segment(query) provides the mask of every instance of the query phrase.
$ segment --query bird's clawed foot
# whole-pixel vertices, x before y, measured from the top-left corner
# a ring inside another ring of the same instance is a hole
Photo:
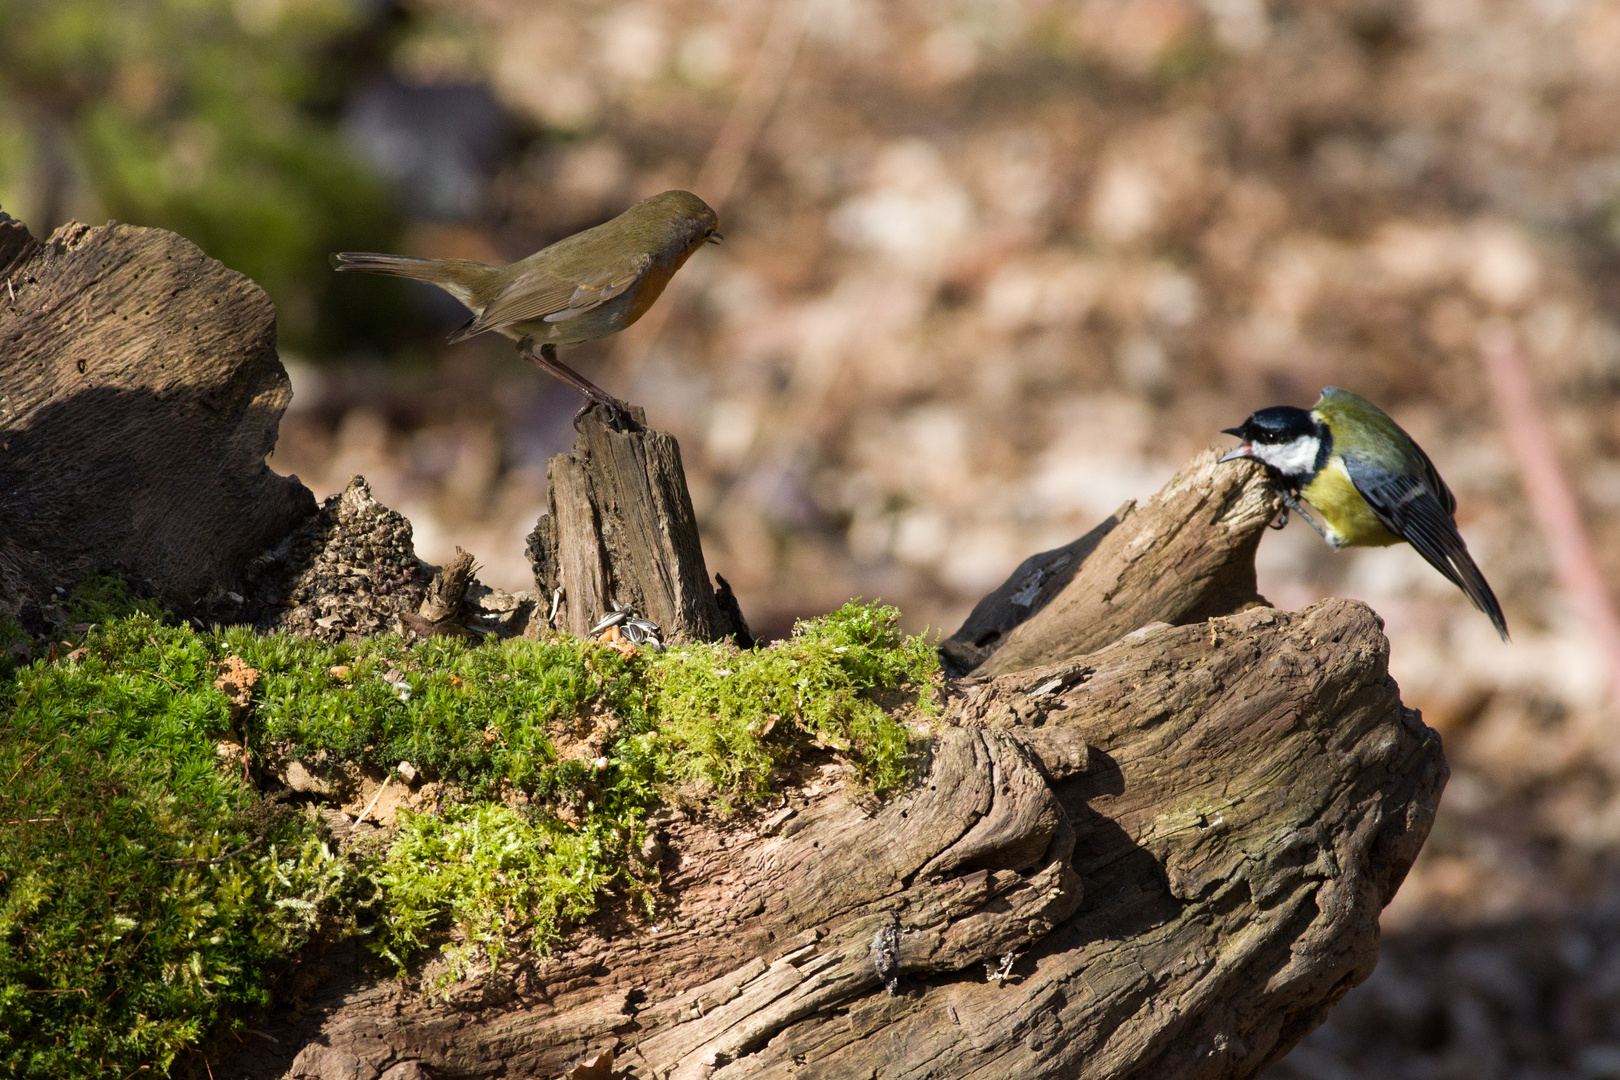
[[[629,404],[605,394],[599,396],[587,394],[586,399],[573,416],[574,429],[579,430],[581,421],[595,406],[600,406],[607,412],[607,426],[614,431],[631,431],[640,427],[631,414]]]
[[[1292,491],[1280,490],[1279,494],[1284,505],[1278,520],[1271,527],[1279,529],[1285,527],[1288,521],[1290,512],[1300,517],[1324,540],[1328,540],[1325,530],[1303,507]]]
[[[535,351],[532,338],[524,338],[518,345],[520,354],[540,368],[579,392],[586,400],[573,417],[575,431],[579,430],[579,422],[593,406],[600,405],[606,410],[609,429],[617,431],[636,430],[641,426],[631,414],[629,405],[611,396],[557,358],[555,344],[546,343]]]

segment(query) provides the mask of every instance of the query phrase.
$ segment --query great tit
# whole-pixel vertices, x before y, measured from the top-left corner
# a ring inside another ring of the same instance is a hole
[[[1284,405],[1254,412],[1241,426],[1224,431],[1244,441],[1219,461],[1249,458],[1266,465],[1288,508],[1302,516],[1332,547],[1391,545],[1405,540],[1488,616],[1505,642],[1509,638],[1504,617],[1495,595],[1469,553],[1454,523],[1455,498],[1424,451],[1384,412],[1358,395],[1329,386],[1310,411]],[[1299,506],[1295,496],[1303,497],[1323,517],[1320,525]]]

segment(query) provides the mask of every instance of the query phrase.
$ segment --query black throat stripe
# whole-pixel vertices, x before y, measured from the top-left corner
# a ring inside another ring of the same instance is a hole
[[[1331,431],[1325,422],[1317,420],[1315,425],[1319,443],[1319,447],[1312,471],[1312,477],[1319,473],[1327,464],[1332,454],[1333,438]]]

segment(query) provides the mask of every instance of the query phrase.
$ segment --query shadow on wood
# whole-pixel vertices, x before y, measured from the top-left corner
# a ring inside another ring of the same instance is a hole
[[[1135,629],[1158,621],[1178,626],[1265,602],[1256,592],[1254,555],[1266,525],[1274,518],[1280,505],[1262,467],[1252,462],[1219,463],[1214,449],[1196,456],[1143,508],[1129,502],[1102,524],[1070,545],[1026,559],[1004,584],[980,601],[961,628],[941,645],[942,655],[959,672],[999,674],[1047,664],[1097,649]]]
[[[0,605],[15,612],[94,571],[122,571],[181,609],[240,584],[241,569],[256,555],[281,540],[316,509],[313,495],[294,477],[278,476],[265,464],[292,389],[275,351],[275,315],[270,299],[258,286],[169,231],[114,224],[95,228],[72,222],[40,244],[19,223],[0,213],[0,338],[5,354],[0,373]]]

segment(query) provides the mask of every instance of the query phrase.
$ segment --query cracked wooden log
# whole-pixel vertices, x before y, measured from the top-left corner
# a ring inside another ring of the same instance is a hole
[[[527,540],[542,615],[555,627],[582,636],[620,604],[659,625],[663,642],[673,644],[731,638],[747,648],[753,641],[729,586],[717,577],[719,591],[710,584],[677,442],[671,434],[645,428],[645,413],[638,407],[631,409],[632,422],[622,430],[610,424],[605,410],[595,405],[581,417],[573,449],[548,461],[548,507]]]
[[[1447,773],[1437,736],[1399,702],[1378,617],[1360,603],[1329,600],[1297,614],[1259,608],[1185,627],[1152,625],[1100,651],[1039,669],[954,683],[944,721],[928,741],[917,783],[905,794],[875,805],[830,764],[785,794],[780,807],[723,821],[667,816],[660,822],[667,906],[653,926],[603,917],[550,956],[507,965],[443,1003],[336,969],[302,1012],[266,1028],[281,1050],[225,1059],[233,1075],[373,1079],[405,1062],[431,1076],[702,1078],[1134,1078],[1218,1080],[1253,1077],[1307,1032],[1375,965],[1379,917],[1426,836]]]
[[[998,588],[981,600],[955,634],[941,645],[942,656],[957,673],[999,674],[1051,663],[1099,648],[1152,621],[1183,625],[1264,601],[1256,594],[1254,554],[1266,525],[1275,517],[1280,504],[1260,465],[1217,462],[1218,451],[1208,450],[1193,459],[1143,508],[1129,502],[1094,530],[1065,547],[1030,557]]]
[[[71,222],[41,244],[17,221],[0,213],[0,489],[0,607],[24,614],[91,571],[118,571],[144,583],[171,605],[187,610],[200,599],[239,587],[242,567],[316,511],[314,497],[296,478],[277,475],[265,465],[292,390],[275,350],[274,308],[262,289],[171,232],[111,223],[99,229]]]

